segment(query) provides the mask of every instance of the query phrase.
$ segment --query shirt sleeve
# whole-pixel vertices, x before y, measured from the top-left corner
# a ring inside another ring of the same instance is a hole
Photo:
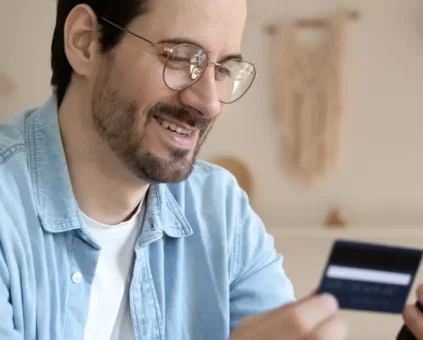
[[[230,287],[230,332],[246,316],[259,314],[295,301],[293,287],[283,268],[283,256],[276,251],[274,244],[274,238],[266,232],[265,226],[260,218],[251,207],[244,192],[240,193],[238,214],[234,228],[232,255],[232,275]]]
[[[0,243],[0,339],[18,340],[22,340],[24,339],[23,335],[18,332],[14,327],[13,314],[13,308],[10,300],[9,285],[9,278],[8,269],[5,261],[3,249],[1,242]]]

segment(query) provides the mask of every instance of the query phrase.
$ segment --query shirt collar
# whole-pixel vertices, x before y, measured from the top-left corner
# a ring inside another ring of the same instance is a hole
[[[43,106],[34,112],[28,119],[26,128],[27,132],[26,136],[29,153],[29,165],[36,206],[43,228],[49,232],[56,233],[83,228],[83,220],[73,193],[58,122],[57,98],[52,95]],[[150,222],[150,234],[164,233],[172,237],[181,237],[191,235],[193,231],[185,217],[179,205],[166,184],[150,185],[145,202],[146,206],[145,222]]]

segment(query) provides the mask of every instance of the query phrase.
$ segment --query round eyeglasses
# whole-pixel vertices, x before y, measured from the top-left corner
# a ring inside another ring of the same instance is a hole
[[[256,71],[255,66],[251,63],[241,59],[232,58],[220,63],[210,61],[207,51],[197,46],[189,44],[179,44],[172,48],[166,47],[155,43],[132,32],[115,24],[101,16],[100,19],[117,28],[147,42],[155,47],[160,49],[164,59],[163,76],[163,81],[170,90],[181,91],[191,86],[200,79],[210,64],[213,64],[215,72],[215,82],[218,95],[220,102],[227,104],[233,103],[241,98],[249,89],[253,83],[256,77]]]

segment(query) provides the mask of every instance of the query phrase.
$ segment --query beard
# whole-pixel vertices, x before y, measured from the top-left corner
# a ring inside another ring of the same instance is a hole
[[[191,173],[198,154],[212,126],[211,120],[203,118],[199,112],[193,115],[192,110],[182,106],[178,107],[163,103],[157,103],[144,112],[140,111],[138,103],[134,100],[128,100],[116,89],[110,85],[108,71],[106,71],[96,84],[93,91],[92,108],[92,120],[94,128],[101,138],[115,154],[136,177],[148,183],[154,183],[179,182],[185,180]],[[193,151],[175,148],[169,149],[168,157],[161,157],[146,149],[144,130],[157,116],[164,119],[170,117],[199,130],[198,141]]]

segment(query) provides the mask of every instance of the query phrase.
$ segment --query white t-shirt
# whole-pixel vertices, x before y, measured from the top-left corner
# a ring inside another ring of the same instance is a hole
[[[135,338],[130,312],[129,301],[129,294],[135,243],[138,238],[144,213],[142,201],[136,212],[129,220],[113,226],[98,223],[82,213],[87,230],[100,246],[101,250],[91,291],[90,304],[86,326],[84,340],[130,340]]]

